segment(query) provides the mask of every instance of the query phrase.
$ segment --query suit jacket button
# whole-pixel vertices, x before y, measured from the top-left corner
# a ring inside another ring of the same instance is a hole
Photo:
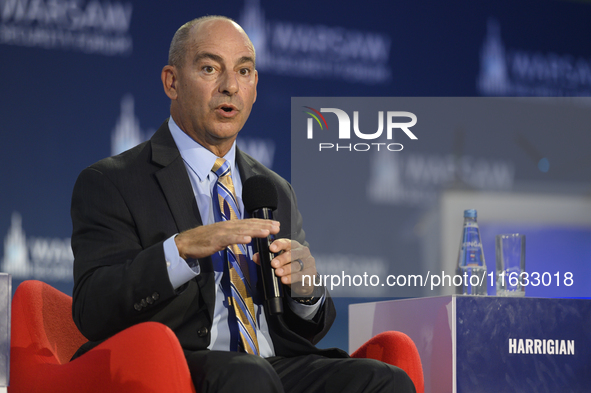
[[[141,311],[142,308],[140,304],[136,303],[134,305],[134,309],[137,311]]]
[[[140,306],[143,307],[147,307],[147,303],[145,299],[142,299],[140,302]]]
[[[148,303],[146,304],[150,304],[150,305],[154,303],[154,299],[153,301],[152,297],[149,296],[144,300]]]
[[[197,333],[199,337],[204,337],[208,335],[209,331],[208,327],[202,327],[197,330]]]
[[[152,297],[152,299],[156,301],[157,300],[159,299],[159,293],[155,292],[154,292],[151,297]]]

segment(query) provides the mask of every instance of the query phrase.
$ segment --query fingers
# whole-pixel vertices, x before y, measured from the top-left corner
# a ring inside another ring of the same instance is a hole
[[[252,259],[257,265],[261,265],[260,257],[258,252],[254,254]]]
[[[280,226],[279,222],[271,220],[257,219],[246,219],[242,220],[233,220],[197,227],[178,235],[175,240],[179,253],[182,258],[200,258],[208,256],[220,251],[233,244],[247,244],[251,242],[253,238],[263,238],[279,232]]]
[[[292,262],[298,259],[304,260],[305,259],[311,257],[309,248],[302,245],[298,242],[294,240],[284,239],[277,239],[269,247],[271,252],[276,253],[280,253],[271,263],[274,268],[279,268]]]
[[[247,219],[243,220],[232,220],[213,224],[221,227],[216,232],[220,245],[222,249],[232,244],[247,244],[251,242],[253,238],[264,238],[272,234],[276,234],[279,230],[279,223],[267,220],[255,219]]]
[[[271,252],[276,253],[287,250],[291,250],[292,246],[292,242],[295,243],[300,244],[296,241],[293,241],[289,239],[281,238],[283,239],[277,239],[271,244],[269,248]]]
[[[282,284],[291,285],[293,291],[293,284],[302,282],[302,276],[308,276],[313,277],[316,273],[315,259],[311,255],[309,248],[302,245],[296,241],[292,241],[288,239],[278,239],[271,244],[270,249],[273,252],[282,251],[282,253],[274,258],[270,263],[275,269],[275,274],[280,277]],[[308,293],[308,287],[303,291]]]

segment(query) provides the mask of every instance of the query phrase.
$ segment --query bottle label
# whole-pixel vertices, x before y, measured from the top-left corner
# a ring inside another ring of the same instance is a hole
[[[472,223],[468,223],[464,229],[463,241],[462,244],[460,258],[460,266],[466,267],[471,266],[483,266],[483,262],[482,247],[479,234],[478,225],[468,225]]]

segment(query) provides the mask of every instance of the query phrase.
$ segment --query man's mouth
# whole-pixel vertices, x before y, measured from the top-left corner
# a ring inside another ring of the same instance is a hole
[[[223,104],[218,107],[218,109],[219,109],[226,113],[230,113],[234,111],[237,111],[237,109],[234,105],[228,104]]]

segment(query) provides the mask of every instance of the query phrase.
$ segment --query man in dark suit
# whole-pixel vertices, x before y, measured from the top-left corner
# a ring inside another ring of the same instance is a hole
[[[315,262],[308,249],[293,191],[288,182],[236,148],[235,140],[246,121],[256,97],[258,75],[255,69],[255,51],[248,37],[236,23],[224,17],[205,17],[187,23],[177,31],[171,45],[168,64],[161,73],[165,92],[171,100],[171,115],[150,140],[120,155],[102,160],[81,172],[73,192],[72,205],[74,267],[73,316],[78,328],[91,341],[80,349],[79,355],[103,340],[132,325],[146,321],[163,322],[175,332],[184,350],[197,391],[315,392],[330,388],[336,391],[415,391],[412,382],[402,370],[371,360],[348,359],[346,353],[337,349],[319,350],[313,345],[326,334],[335,317],[334,306],[325,289],[302,284],[301,275],[316,275]],[[241,311],[233,311],[232,282],[228,277],[227,253],[234,244],[246,245],[246,256],[259,262],[248,246],[254,238],[276,235],[270,250],[278,255],[271,262],[283,285],[295,293],[284,297],[284,314],[271,314],[263,307],[256,266],[251,262],[246,268],[251,293],[245,294],[253,303],[254,348],[247,347],[242,331],[238,335]],[[246,218],[241,198],[242,183],[256,173],[271,178],[278,190],[278,205],[274,220]],[[217,194],[221,176],[212,170],[219,161],[228,165],[237,219],[216,220]]]

